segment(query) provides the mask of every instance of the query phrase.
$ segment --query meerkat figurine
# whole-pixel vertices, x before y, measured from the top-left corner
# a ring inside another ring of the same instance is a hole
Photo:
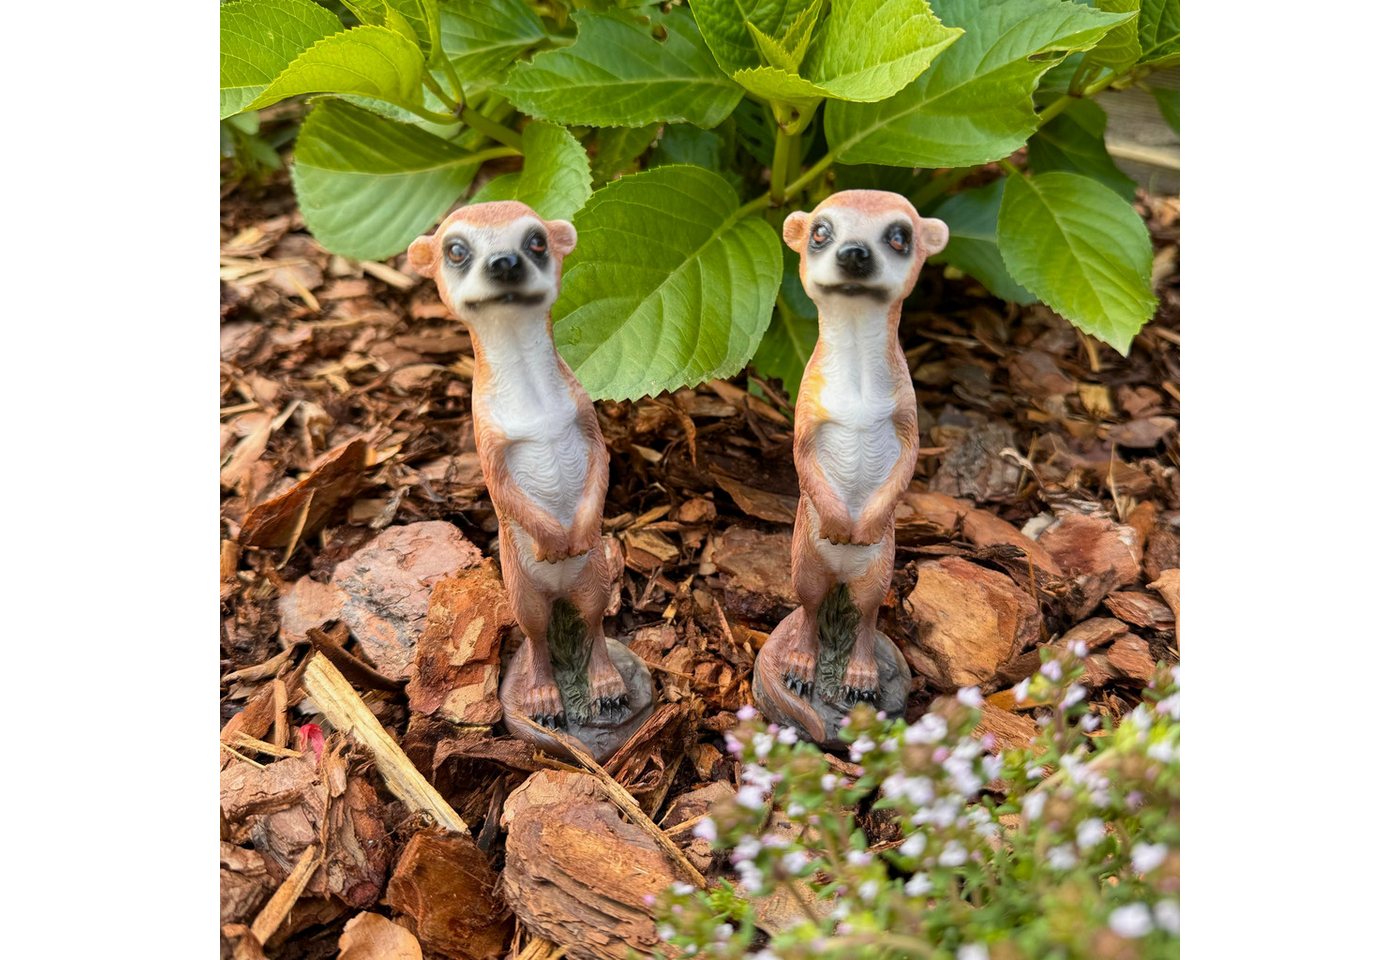
[[[505,669],[500,692],[507,726],[516,735],[551,750],[558,745],[517,721],[520,716],[573,735],[604,760],[651,712],[651,681],[643,663],[622,645],[605,638],[602,621],[616,575],[601,542],[601,520],[608,483],[608,454],[592,401],[555,348],[550,310],[558,295],[563,260],[577,245],[576,229],[566,220],[543,220],[529,206],[511,200],[464,206],[447,217],[433,235],[417,238],[409,248],[409,261],[420,274],[434,279],[443,302],[467,326],[473,347],[472,420],[485,483],[498,517],[502,578],[525,642]]]
[[[800,257],[800,280],[818,308],[819,337],[801,382],[795,412],[794,460],[801,492],[792,545],[792,578],[801,605],[779,624],[756,658],[754,696],[768,719],[797,726],[816,742],[836,747],[841,719],[857,701],[870,702],[894,715],[902,713],[911,677],[908,667],[895,645],[878,630],[877,611],[890,585],[895,552],[894,511],[913,474],[919,443],[914,390],[897,332],[904,299],[911,293],[925,260],[945,247],[949,233],[943,221],[921,217],[905,197],[884,191],[850,190],[832,194],[811,212],[792,212],[784,222],[783,239]]]

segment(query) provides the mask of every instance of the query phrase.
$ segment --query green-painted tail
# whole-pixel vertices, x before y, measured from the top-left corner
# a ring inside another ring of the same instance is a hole
[[[576,607],[566,599],[561,598],[554,601],[547,629],[547,641],[554,678],[563,700],[567,719],[570,725],[578,725],[590,719],[590,695],[587,669],[591,651],[586,624]]]
[[[842,699],[840,691],[856,637],[860,616],[854,604],[847,583],[838,583],[830,589],[820,604],[817,615],[818,644],[817,689],[819,696],[828,702],[838,702]]]

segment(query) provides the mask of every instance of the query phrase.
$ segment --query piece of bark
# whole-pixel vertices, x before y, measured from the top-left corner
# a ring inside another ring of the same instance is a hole
[[[1050,645],[1057,649],[1065,649],[1079,641],[1085,645],[1086,653],[1093,653],[1128,633],[1128,626],[1115,618],[1099,617],[1083,621],[1052,641]],[[1003,690],[1034,674],[1041,666],[1039,649],[1031,649],[1009,660],[999,668],[994,678],[983,685],[983,692],[988,694]]]
[[[1039,543],[1051,554],[1062,569],[1074,578],[1076,589],[1067,600],[1067,612],[1071,619],[1078,620],[1088,616],[1110,592],[1136,581],[1141,571],[1141,548],[1134,528],[1104,518],[1068,512],[1049,525],[1039,536]]]
[[[220,841],[220,924],[249,923],[278,886],[278,882],[269,872],[264,858],[257,851]]]
[[[318,530],[341,503],[353,496],[360,483],[366,463],[368,447],[364,439],[354,439],[328,452],[318,460],[307,476],[286,490],[252,507],[244,518],[239,540],[246,545],[264,547],[283,547]]]
[[[724,604],[729,615],[751,621],[770,622],[780,619],[797,604],[790,573],[792,544],[790,531],[768,533],[741,526],[732,526],[715,536],[713,561],[723,576]]]
[[[410,931],[379,914],[364,912],[352,918],[346,923],[338,940],[337,960],[422,960],[423,954],[420,944]]]
[[[558,943],[572,960],[626,960],[632,951],[645,956],[665,947],[659,940],[647,895],[660,896],[670,885],[687,879],[673,866],[656,841],[640,827],[623,819],[600,783],[588,774],[545,770],[531,776],[506,801],[502,823],[507,829],[503,895],[525,927],[534,935]]]
[[[1028,748],[1039,732],[1039,728],[1035,721],[989,703],[984,703],[981,718],[974,732],[974,737],[980,737],[990,733],[996,740],[995,752],[1000,752],[1010,748]]]
[[[378,671],[395,680],[406,679],[418,635],[422,632],[433,586],[442,578],[480,563],[483,555],[455,526],[443,521],[428,521],[388,528],[335,568],[333,583],[347,595],[340,615]]]
[[[313,843],[305,848],[286,878],[263,907],[251,924],[252,934],[264,945],[287,918],[292,908],[303,892],[321,860],[321,850]]]
[[[1042,351],[1032,349],[1017,352],[1006,362],[1012,388],[1037,399],[1069,395],[1076,391],[1076,383],[1061,370],[1053,357]]]
[[[408,920],[409,928],[425,948],[453,960],[488,960],[503,954],[512,926],[507,909],[494,892],[499,878],[480,849],[470,837],[427,830],[417,832],[405,847],[388,885],[385,901]]]
[[[962,538],[981,548],[1002,545],[1008,545],[1020,548],[1037,569],[1059,576],[1061,572],[1059,565],[1043,547],[1012,525],[986,510],[978,509],[968,502],[934,491],[908,490],[903,497],[903,502],[896,512],[897,533],[901,542],[910,542],[919,538],[920,527],[927,527],[927,533],[938,538]]]
[[[1165,571],[1180,568],[1180,548],[1178,535],[1166,524],[1159,521],[1149,537],[1144,557],[1144,568],[1148,582],[1158,580]]]
[[[333,584],[320,582],[307,576],[296,581],[287,592],[278,598],[278,610],[282,637],[289,644],[305,638],[308,630],[320,627],[328,621],[340,619],[348,596],[343,590]]]
[[[1121,446],[1138,449],[1145,449],[1154,447],[1177,428],[1177,423],[1174,418],[1163,416],[1154,416],[1135,419],[1113,427],[1108,432],[1108,438]]]
[[[407,689],[410,710],[456,723],[489,726],[502,718],[502,709],[496,693],[499,685],[501,644],[515,621],[496,563],[488,559],[463,574],[442,579],[433,586],[423,631],[416,644]]]
[[[1084,683],[1096,689],[1116,681],[1126,681],[1136,685],[1144,685],[1150,681],[1155,670],[1155,662],[1151,655],[1147,642],[1133,634],[1128,634],[1113,642],[1103,653],[1091,654],[1085,661]]]
[[[702,707],[693,701],[685,705],[675,703],[662,705],[643,723],[606,763],[604,769],[629,791],[642,809],[650,815],[658,809],[680,767],[680,760],[695,740],[697,714]]]
[[[956,557],[918,563],[916,584],[906,600],[906,608],[917,624],[916,632],[905,645],[904,654],[913,668],[930,679],[935,688],[946,691],[991,680],[1000,666],[1040,638],[1041,618],[1036,603],[1007,576]]]
[[[1178,646],[1180,641],[1179,613],[1180,595],[1180,570],[1173,568],[1164,571],[1148,585],[1150,589],[1156,590],[1163,598],[1170,607],[1176,627]]]
[[[220,732],[220,742],[232,745],[245,736],[261,740],[273,728],[275,720],[274,692],[270,684],[264,684],[247,702],[244,707],[227,722]],[[226,751],[221,751],[221,769],[239,761]]]
[[[1121,620],[1138,627],[1159,630],[1171,630],[1175,624],[1175,615],[1169,606],[1149,594],[1129,592],[1115,592],[1105,597],[1104,604],[1108,610]]]
[[[979,502],[1011,499],[1016,495],[1021,481],[1022,467],[1000,456],[1002,449],[1016,449],[1015,432],[1008,423],[974,411],[962,411],[946,406],[931,435],[934,446],[946,448],[930,483],[930,489],[955,497],[968,497]]]
[[[676,799],[661,822],[662,828],[667,828],[689,860],[702,873],[707,873],[716,860],[716,853],[709,841],[695,836],[692,831],[695,822],[708,815],[717,803],[734,801],[736,789],[727,782],[717,781],[691,790]],[[679,831],[671,829],[688,822],[692,825]]]

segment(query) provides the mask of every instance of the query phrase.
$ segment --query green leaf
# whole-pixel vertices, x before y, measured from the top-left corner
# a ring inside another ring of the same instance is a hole
[[[722,159],[724,140],[718,133],[683,124],[669,126],[664,129],[652,158],[651,166],[666,164],[690,164],[723,174],[728,166]]]
[[[720,70],[702,41],[693,19],[683,7],[668,13],[594,14],[581,11],[574,13],[579,38],[570,46],[538,54],[531,62],[516,65],[499,91],[526,114],[560,123],[596,126],[640,126],[663,122],[685,121],[706,128],[715,126],[731,113],[744,92]]]
[[[1112,27],[1130,15],[1102,13],[1085,5],[1055,0],[936,0],[941,19],[964,29],[966,34],[935,60],[930,68],[894,96],[876,104],[828,103],[825,124],[827,139],[842,163],[874,163],[927,167],[971,166],[1003,158],[1023,145],[1038,125],[1031,95],[1039,78],[1071,51],[1092,47]]]
[[[322,39],[293,60],[246,108],[257,109],[296,95],[316,93],[357,94],[401,106],[417,105],[421,100],[421,82],[424,60],[415,43],[394,30],[378,26],[359,26]]]
[[[1179,0],[1142,0],[1141,11],[1138,21],[1138,36],[1142,52],[1139,64],[1162,67],[1178,60],[1180,52],[1180,21]]]
[[[891,96],[924,71],[932,60],[958,38],[962,31],[943,26],[929,9],[926,0],[832,0],[831,12],[816,30],[806,55],[795,60],[802,64],[800,75],[792,69],[793,56],[758,23],[747,21],[749,47],[728,65],[735,80],[760,97],[777,102],[791,103],[827,98],[857,101],[879,101]],[[722,48],[728,50],[729,20],[741,4],[736,0],[711,0],[710,21],[724,13]],[[806,10],[784,27],[786,38],[801,39]]]
[[[1150,284],[1152,249],[1145,225],[1132,206],[1098,182],[1076,174],[1055,172],[1032,177],[1012,176],[1006,185],[997,226],[997,241],[1010,274],[1045,303],[1086,332],[1100,338],[1126,357],[1134,335],[1152,316],[1156,303]]]
[[[718,175],[691,165],[670,165],[621,178],[596,191],[574,220],[580,237],[577,249],[565,260],[562,290],[555,309],[555,334],[562,355],[595,399],[632,399],[735,374],[752,356],[770,319],[782,271],[780,244],[772,228],[757,217],[739,217],[738,195]]]
[[[1036,297],[1010,277],[997,242],[997,224],[1006,178],[1000,178],[985,186],[961,192],[945,199],[936,209],[936,216],[948,225],[950,236],[947,246],[933,260],[951,265],[976,279],[993,295],[1002,299],[1024,305],[1036,302]]]
[[[763,65],[749,26],[773,37],[783,35],[809,8],[812,0],[692,0],[690,5],[705,41],[720,66],[731,75],[741,70]]]
[[[548,39],[542,22],[524,0],[441,0],[441,42],[443,51],[464,84],[489,85],[500,81],[508,68],[525,52]]]
[[[657,137],[659,126],[651,125],[637,128],[619,127],[599,128],[593,135],[594,152],[591,161],[594,186],[599,186],[622,173],[635,172],[640,164],[640,157]]]
[[[529,205],[544,219],[570,219],[591,195],[591,176],[587,154],[582,145],[563,127],[537,121],[527,125],[523,131],[525,163],[522,172],[496,176],[474,195],[473,202],[513,199]]]
[[[1084,174],[1100,181],[1130,202],[1134,199],[1137,183],[1119,169],[1107,151],[1104,140],[1107,116],[1098,104],[1090,100],[1076,99],[1061,113],[1040,129],[1029,141],[1029,159],[1031,168],[1038,173],[1060,170]]]
[[[1085,57],[1093,67],[1106,68],[1114,72],[1121,72],[1134,65],[1142,54],[1138,34],[1137,17],[1120,23],[1107,32],[1104,37]],[[1095,6],[1107,12],[1138,14],[1142,0],[1095,0]]]
[[[344,0],[345,4],[362,24],[385,26],[395,30],[418,44],[426,57],[431,58],[439,48],[439,12],[437,0]]]
[[[334,14],[309,0],[238,0],[220,6],[220,118],[224,119],[245,110],[278,74],[305,49],[327,36],[342,31],[342,24]]]
[[[1159,87],[1149,87],[1151,92],[1164,119],[1174,132],[1180,134],[1179,122],[1180,118],[1179,90]]]
[[[374,261],[401,252],[414,239],[433,224],[470,183],[480,164],[461,148],[410,125],[397,122],[338,100],[330,99],[317,102],[303,123],[296,147],[293,180],[300,208],[311,231],[328,251]]]
[[[775,313],[752,359],[752,366],[762,376],[780,378],[790,398],[796,398],[807,363],[815,347],[819,331],[816,306],[802,286],[798,271],[800,262],[796,253],[783,246],[783,274],[778,293]]]

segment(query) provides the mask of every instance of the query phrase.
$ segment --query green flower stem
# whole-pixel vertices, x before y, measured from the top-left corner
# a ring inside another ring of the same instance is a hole
[[[459,119],[475,130],[503,144],[513,147],[518,151],[523,149],[523,139],[520,133],[482,114],[463,103],[457,108],[457,116],[452,119]]]
[[[818,178],[831,166],[835,159],[835,153],[829,152],[814,164],[802,175],[788,185],[783,199],[785,203],[791,200]]]
[[[462,98],[460,97],[455,100],[448,95],[429,71],[425,71],[423,75],[423,83],[441,102],[455,110],[458,105],[462,103]]]
[[[1080,78],[1077,72],[1071,84],[1071,92],[1062,95],[1054,101],[1038,114],[1038,126],[1042,127],[1065,109],[1073,99],[1089,97],[1097,94],[1125,74],[1110,72],[1084,87],[1085,88],[1077,93],[1073,92],[1073,83]]]
[[[455,96],[455,103],[464,104],[467,99],[462,85],[456,72],[455,67],[447,56],[439,51],[439,61]]]
[[[772,163],[769,195],[774,205],[779,205],[784,201],[790,162],[790,157],[795,141],[800,142],[800,133],[786,133],[780,127],[776,136],[774,156]]]
[[[510,146],[499,146],[481,150],[470,154],[464,159],[463,164],[475,163],[479,164],[490,160],[513,156],[520,156],[522,151]]]

